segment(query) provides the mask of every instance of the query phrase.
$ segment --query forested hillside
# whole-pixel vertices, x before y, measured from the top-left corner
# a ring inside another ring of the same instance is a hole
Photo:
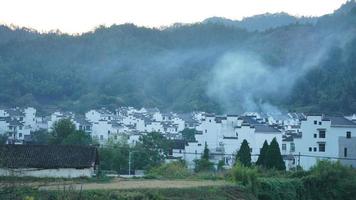
[[[51,106],[78,111],[83,111],[89,108],[102,106],[113,107],[122,105],[156,107],[166,110],[184,111],[201,110],[212,112],[240,112],[246,110],[272,111],[276,109],[351,113],[356,111],[356,13],[355,2],[349,2],[333,14],[307,20],[287,22],[290,16],[280,15],[274,25],[266,24],[262,30],[244,22],[245,27],[233,26],[216,20],[186,25],[177,25],[162,29],[154,29],[136,26],[132,24],[116,25],[109,27],[100,27],[91,32],[78,35],[70,35],[58,33],[41,33],[26,29],[15,29],[4,26],[0,26],[0,106],[26,106],[30,105],[42,108]],[[257,23],[265,22],[256,19]]]

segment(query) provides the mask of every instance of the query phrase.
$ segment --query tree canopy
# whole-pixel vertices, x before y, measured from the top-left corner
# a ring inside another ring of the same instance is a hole
[[[276,88],[277,93],[267,93],[263,90],[256,92],[258,101],[267,102],[290,110],[307,111],[342,112],[349,113],[356,112],[356,44],[356,40],[353,27],[356,19],[355,8],[341,14],[339,12],[318,18],[306,23],[294,23],[281,24],[269,18],[258,27],[269,27],[259,31],[251,31],[250,27],[233,26],[218,22],[211,23],[207,22],[169,27],[165,29],[138,27],[132,24],[114,25],[110,27],[100,27],[92,32],[76,35],[70,35],[54,33],[40,33],[25,29],[13,29],[0,25],[0,106],[35,106],[43,110],[52,106],[75,111],[85,111],[91,108],[102,107],[114,108],[118,106],[151,107],[182,112],[200,110],[211,112],[224,112],[225,100],[233,99],[230,108],[238,107],[243,101],[242,94],[228,89],[215,94],[213,89],[222,88],[211,84],[218,71],[228,76],[221,64],[228,65],[239,58],[233,57],[227,63],[226,56],[232,53],[257,55],[262,65],[255,64],[248,69],[259,69],[258,66],[264,66],[265,74],[276,74],[287,71],[283,77],[293,78],[287,89],[279,84],[274,85],[264,84],[264,80],[274,80],[268,76],[255,80],[242,81],[239,85],[229,81],[218,81],[225,86],[241,87],[240,92],[248,91],[246,84],[253,82],[260,87],[267,85],[270,90]],[[307,70],[297,71],[309,63],[313,65]],[[228,71],[243,75],[235,67]],[[289,16],[278,16],[284,18],[292,18]]]
[[[251,166],[251,148],[250,148],[248,143],[247,140],[244,139],[239,150],[236,155],[236,163],[240,163],[242,165],[247,167]]]

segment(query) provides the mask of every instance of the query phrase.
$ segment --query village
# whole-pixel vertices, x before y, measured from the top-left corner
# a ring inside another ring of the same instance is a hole
[[[306,170],[311,168],[319,159],[337,160],[346,165],[356,166],[356,116],[330,116],[319,114],[287,113],[283,114],[248,112],[241,115],[218,115],[202,112],[196,112],[180,114],[171,112],[165,114],[156,108],[146,108],[136,109],[132,107],[121,107],[113,111],[104,108],[90,110],[83,115],[76,114],[71,112],[63,112],[57,111],[48,116],[39,116],[35,108],[30,107],[22,109],[18,108],[0,109],[0,134],[6,137],[6,144],[25,145],[31,144],[33,131],[44,130],[50,132],[54,124],[62,119],[70,119],[77,129],[87,133],[101,145],[106,145],[107,143],[125,140],[130,145],[135,145],[139,140],[141,136],[151,132],[157,132],[173,142],[171,148],[170,155],[166,158],[166,162],[184,159],[189,169],[194,169],[194,161],[200,158],[206,145],[211,152],[210,161],[216,164],[223,159],[225,168],[233,167],[235,156],[240,147],[243,140],[247,140],[251,150],[252,162],[256,162],[264,142],[270,143],[275,138],[279,145],[287,170],[295,169],[298,165]],[[181,132],[185,130],[195,130],[194,139],[189,141],[184,139]],[[85,176],[90,176],[90,173],[84,173]],[[62,152],[62,157],[67,156]]]

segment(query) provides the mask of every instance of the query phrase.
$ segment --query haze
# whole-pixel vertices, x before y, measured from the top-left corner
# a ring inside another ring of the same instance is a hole
[[[57,29],[62,32],[71,33],[79,33],[89,31],[100,25],[104,25],[109,26],[113,24],[132,23],[142,26],[153,27],[167,26],[177,22],[186,23],[191,23],[200,21],[206,18],[214,16],[225,17],[231,19],[238,19],[258,14],[267,13],[286,12],[292,15],[299,16],[319,16],[331,13],[347,0],[249,0],[196,0],[192,1],[188,0],[152,0],[148,1],[142,0],[53,0],[34,0],[30,1],[22,0],[0,0],[0,23],[9,25],[11,24],[22,27],[34,28],[39,31],[44,32]]]

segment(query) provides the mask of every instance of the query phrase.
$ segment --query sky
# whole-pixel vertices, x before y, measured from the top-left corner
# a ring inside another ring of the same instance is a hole
[[[90,31],[100,25],[109,26],[113,24],[132,23],[140,26],[155,27],[169,26],[177,22],[182,23],[192,23],[201,21],[212,16],[216,16],[239,20],[245,17],[266,13],[286,12],[295,16],[320,16],[326,14],[331,13],[348,0],[0,0],[0,23],[8,25],[12,24],[18,26],[32,28],[42,32],[46,32],[52,30],[59,30],[65,33],[80,33]]]

